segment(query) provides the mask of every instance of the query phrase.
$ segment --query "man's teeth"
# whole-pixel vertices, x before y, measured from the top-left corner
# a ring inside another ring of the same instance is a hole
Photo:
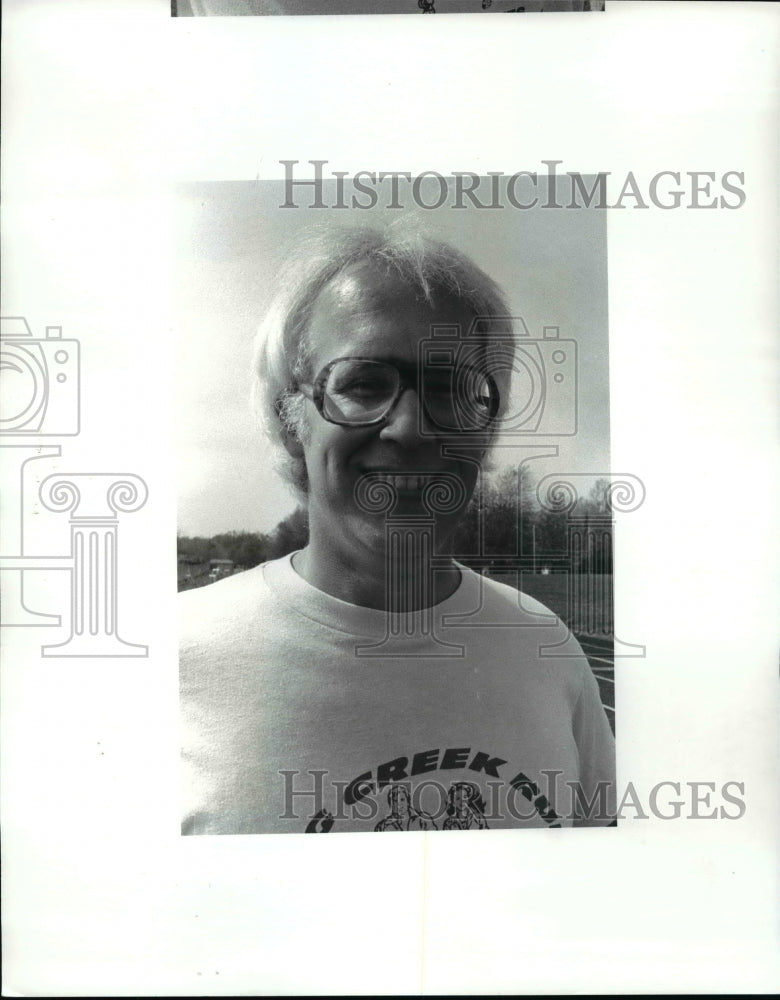
[[[421,490],[434,480],[435,476],[431,474],[379,474],[373,477],[377,482],[386,483],[401,491],[410,491]]]

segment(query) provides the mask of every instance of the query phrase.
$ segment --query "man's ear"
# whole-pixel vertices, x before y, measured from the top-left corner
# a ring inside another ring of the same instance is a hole
[[[283,444],[288,453],[294,458],[304,458],[304,449],[299,437],[295,430],[284,425],[281,432]]]
[[[282,443],[289,454],[294,458],[304,458],[304,450],[298,433],[289,419],[289,414],[283,416],[284,404],[283,400],[278,400],[275,405],[276,414],[280,422]]]

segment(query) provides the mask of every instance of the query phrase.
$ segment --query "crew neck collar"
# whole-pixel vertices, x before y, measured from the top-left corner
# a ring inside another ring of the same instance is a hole
[[[316,588],[297,573],[293,565],[295,552],[263,565],[264,579],[271,590],[283,601],[311,619],[345,634],[366,637],[382,637],[387,634],[389,613],[385,611],[351,604]],[[460,583],[450,596],[435,606],[402,615],[404,630],[412,634],[424,635],[427,631],[426,624],[444,615],[461,611],[471,592],[478,583],[470,571],[456,562],[460,575]]]

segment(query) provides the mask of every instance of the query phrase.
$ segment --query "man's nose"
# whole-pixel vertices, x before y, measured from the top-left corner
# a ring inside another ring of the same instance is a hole
[[[380,439],[385,440],[392,440],[407,448],[419,445],[431,431],[417,392],[413,387],[407,387],[403,391],[393,411],[380,431]]]

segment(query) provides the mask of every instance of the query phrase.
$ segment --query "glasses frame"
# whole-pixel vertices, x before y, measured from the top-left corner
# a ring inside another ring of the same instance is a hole
[[[322,368],[312,383],[298,383],[298,390],[313,402],[320,416],[329,423],[349,428],[357,428],[377,426],[387,421],[392,414],[405,391],[411,388],[417,393],[423,412],[431,425],[444,433],[458,434],[464,432],[459,428],[441,428],[431,415],[425,402],[424,394],[421,390],[419,368],[415,366],[400,366],[396,363],[374,358],[358,356],[342,356],[332,360]],[[380,364],[392,368],[398,373],[399,382],[393,397],[384,413],[380,416],[370,420],[357,422],[340,420],[327,416],[324,411],[325,389],[330,372],[339,363],[344,361],[368,362],[374,364]],[[491,400],[495,401],[485,427],[478,431],[468,430],[467,433],[486,433],[496,418],[500,404],[500,394],[495,380],[489,372],[480,372],[490,384]],[[478,371],[473,365],[468,367]]]

